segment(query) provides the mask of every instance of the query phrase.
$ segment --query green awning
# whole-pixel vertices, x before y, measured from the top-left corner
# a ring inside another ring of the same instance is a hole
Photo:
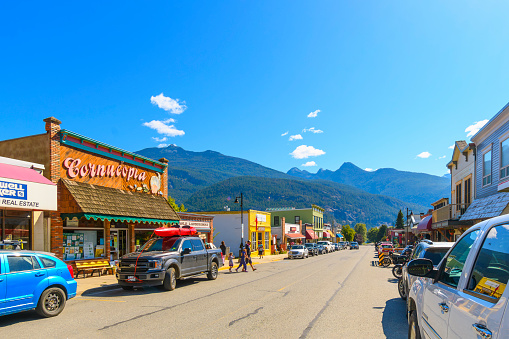
[[[180,222],[177,220],[168,220],[147,218],[133,217],[119,216],[98,214],[84,213],[63,213],[60,215],[63,221],[67,218],[71,219],[75,218],[80,219],[84,217],[88,220],[92,219],[93,220],[103,220],[101,221],[108,220],[118,222],[146,223],[150,223],[155,224],[159,223],[162,224],[177,224]]]

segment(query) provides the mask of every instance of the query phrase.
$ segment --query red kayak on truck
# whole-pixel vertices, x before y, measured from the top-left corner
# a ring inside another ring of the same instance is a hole
[[[196,229],[193,227],[182,227],[178,226],[180,227],[161,227],[154,230],[155,234],[158,236],[164,237],[183,236],[189,236],[196,235],[197,233]]]

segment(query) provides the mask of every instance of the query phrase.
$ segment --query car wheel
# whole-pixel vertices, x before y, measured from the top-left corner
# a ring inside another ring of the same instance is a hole
[[[36,312],[41,316],[46,317],[51,317],[56,316],[61,313],[65,306],[66,302],[66,295],[62,289],[55,287],[44,290],[39,299],[38,304],[36,308]]]
[[[128,291],[133,290],[133,286],[121,286],[123,290],[124,290]]]
[[[207,278],[210,280],[214,280],[217,278],[218,274],[218,266],[216,262],[214,260],[211,264],[211,268],[207,275]]]
[[[408,299],[407,298],[407,294],[405,286],[403,279],[404,278],[399,278],[398,283],[398,290],[400,297],[404,300]]]
[[[162,286],[164,290],[169,291],[173,291],[176,287],[176,277],[175,268],[171,267],[166,270],[166,271]]]
[[[411,312],[408,330],[408,338],[411,339],[421,339],[421,336],[418,324],[417,313],[415,310]]]

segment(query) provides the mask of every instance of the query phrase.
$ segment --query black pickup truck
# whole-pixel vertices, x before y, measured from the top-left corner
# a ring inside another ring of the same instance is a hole
[[[170,291],[176,288],[176,280],[182,278],[206,273],[209,280],[215,280],[218,275],[218,268],[222,266],[221,253],[221,249],[206,249],[202,241],[199,237],[191,236],[177,236],[173,237],[158,237],[150,239],[141,249],[135,252],[124,255],[118,262],[117,267],[116,277],[120,286],[125,290],[130,290],[135,287],[152,286],[161,286],[165,290]]]

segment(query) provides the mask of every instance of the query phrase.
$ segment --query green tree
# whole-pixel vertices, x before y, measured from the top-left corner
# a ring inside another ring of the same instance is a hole
[[[360,243],[362,243],[366,241],[367,237],[367,229],[365,224],[361,223],[357,223],[354,228],[355,232],[355,233],[359,235],[358,238]]]
[[[376,242],[378,238],[378,228],[374,227],[370,229],[369,230],[367,233],[367,237],[368,241],[372,242]]]
[[[175,211],[176,212],[186,212],[187,210],[184,205],[185,204],[181,204],[180,207],[176,204],[175,199],[174,199],[170,196],[168,196],[168,202],[170,205]]]
[[[377,241],[385,240],[387,235],[387,231],[388,229],[387,225],[381,225],[379,228],[377,237]]]
[[[344,225],[341,232],[343,235],[346,241],[350,242],[353,241],[355,234],[355,230],[350,227],[350,225]]]
[[[401,210],[400,209],[398,214],[395,226],[396,229],[403,229],[404,227],[404,219],[403,214]]]

